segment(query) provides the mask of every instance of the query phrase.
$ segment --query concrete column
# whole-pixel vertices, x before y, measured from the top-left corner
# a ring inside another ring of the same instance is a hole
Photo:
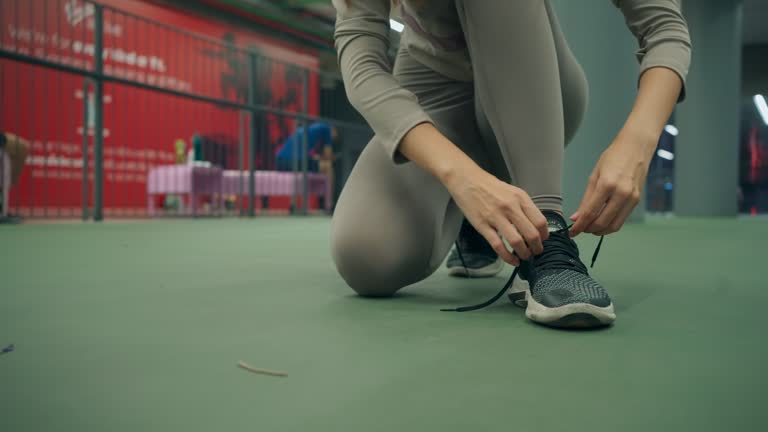
[[[586,73],[589,83],[589,104],[587,114],[577,134],[566,150],[564,178],[564,209],[568,216],[577,208],[586,188],[587,180],[601,154],[611,142],[622,126],[631,109],[636,93],[639,68],[635,55],[637,42],[626,26],[623,15],[609,0],[552,0],[553,4],[570,47]],[[642,222],[645,212],[644,197],[629,220]]]
[[[692,0],[685,3],[684,13],[689,25],[692,39],[692,63],[687,82],[687,100],[678,108],[676,118],[679,131],[676,142],[675,157],[674,212],[680,216],[737,216],[737,205],[741,60],[742,9],[740,0]]]

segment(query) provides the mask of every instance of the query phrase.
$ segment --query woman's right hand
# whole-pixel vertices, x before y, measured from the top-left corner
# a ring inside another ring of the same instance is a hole
[[[465,216],[475,228],[489,243],[497,254],[506,262],[515,266],[519,265],[519,259],[527,260],[533,255],[537,255],[543,252],[542,241],[547,239],[549,234],[546,219],[525,191],[502,181],[475,165],[467,172],[445,179],[444,183]],[[514,249],[514,255],[505,245],[502,238]]]
[[[466,217],[475,228],[489,243],[500,257],[509,264],[519,266],[519,258],[526,260],[543,252],[542,241],[549,237],[546,219],[532,201],[526,192],[499,180],[489,173],[485,171],[442,134],[431,123],[422,123],[410,130],[403,138],[399,148],[400,152],[409,159],[438,178],[446,187]],[[514,254],[507,248],[502,238],[514,249]]]

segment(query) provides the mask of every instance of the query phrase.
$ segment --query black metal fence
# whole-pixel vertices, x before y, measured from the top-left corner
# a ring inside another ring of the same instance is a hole
[[[360,149],[373,133],[352,113],[337,75],[320,71],[316,54],[261,41],[257,35],[226,33],[219,39],[194,34],[116,7],[109,0],[97,3],[77,0],[0,0],[0,131],[18,136],[29,148],[25,170],[10,194],[10,212],[29,217],[77,217],[88,218],[196,215],[254,215],[266,212],[306,213],[331,211],[336,194]]]

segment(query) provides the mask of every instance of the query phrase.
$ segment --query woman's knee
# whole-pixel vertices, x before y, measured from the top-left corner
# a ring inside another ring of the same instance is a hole
[[[401,242],[391,238],[387,239],[373,233],[374,228],[369,232],[363,233],[353,229],[335,229],[332,234],[331,242],[332,256],[338,271],[342,277],[352,289],[362,296],[371,297],[389,297],[405,286],[416,282],[424,277],[428,263],[429,257],[423,257],[420,251],[408,247],[409,241]]]
[[[563,107],[565,144],[567,145],[576,133],[586,113],[589,92],[587,79],[583,69],[572,52],[562,31],[556,14],[549,1],[544,3],[546,8],[555,45],[559,72]]]
[[[569,143],[576,133],[581,124],[587,109],[589,88],[587,78],[580,65],[574,60],[570,70],[565,74],[561,78],[563,105],[565,145]]]

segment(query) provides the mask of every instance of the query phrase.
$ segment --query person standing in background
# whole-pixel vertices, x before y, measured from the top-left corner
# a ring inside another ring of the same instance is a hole
[[[292,171],[294,166],[294,153],[296,153],[298,171],[301,170],[303,160],[308,157],[308,170],[315,172],[319,169],[315,157],[325,150],[323,149],[327,146],[333,147],[334,142],[338,139],[338,132],[336,128],[324,122],[318,122],[308,126],[307,141],[307,150],[308,156],[303,153],[304,127],[297,128],[284,142],[280,148],[276,151],[276,167],[278,171]]]
[[[10,161],[10,187],[15,186],[18,182],[22,173],[31,147],[29,141],[14,134],[0,131],[0,153],[7,155]],[[0,218],[0,223],[18,223],[21,219],[17,216],[7,215]],[[9,203],[1,202],[0,205],[4,209]],[[4,199],[5,194],[0,194],[0,200]],[[1,159],[0,163],[4,163]]]

